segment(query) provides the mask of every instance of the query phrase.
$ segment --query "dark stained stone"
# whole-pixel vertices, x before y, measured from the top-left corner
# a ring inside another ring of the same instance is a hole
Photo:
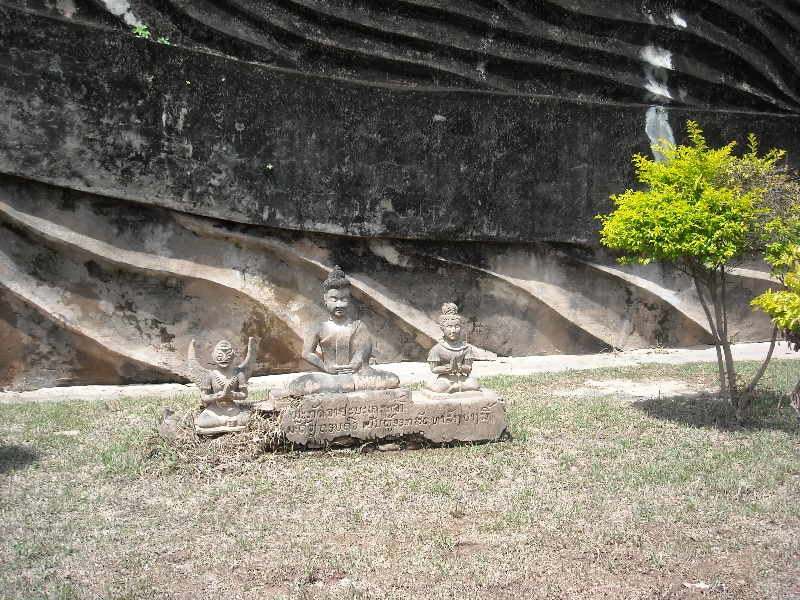
[[[547,241],[593,243],[598,241],[596,214],[611,210],[609,195],[624,189],[634,180],[630,156],[635,152],[648,153],[647,115],[653,103],[563,90],[563,95],[489,89],[382,84],[359,72],[349,78],[322,76],[310,68],[299,71],[237,60],[188,43],[182,46],[159,44],[96,24],[51,18],[0,6],[0,131],[0,171],[62,186],[243,223],[356,236],[378,236],[442,240]],[[786,147],[795,166],[800,145],[800,117],[788,98],[783,104],[716,109],[704,102],[688,107],[679,102],[661,112],[680,141],[687,117],[701,121],[711,141],[744,138],[750,130],[758,134],[764,147]],[[641,45],[642,55],[655,64],[668,58],[658,47]],[[640,91],[651,85],[639,66]]]

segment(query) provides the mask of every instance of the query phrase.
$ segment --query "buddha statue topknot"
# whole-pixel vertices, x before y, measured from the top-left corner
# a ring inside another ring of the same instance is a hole
[[[373,347],[373,341],[364,322],[349,316],[351,283],[337,265],[323,283],[323,301],[330,316],[328,320],[312,325],[304,339],[302,357],[322,372],[300,376],[289,384],[286,391],[290,395],[304,395],[320,393],[342,393],[366,390],[383,390],[399,388],[399,378],[393,373],[374,369],[369,363]]]

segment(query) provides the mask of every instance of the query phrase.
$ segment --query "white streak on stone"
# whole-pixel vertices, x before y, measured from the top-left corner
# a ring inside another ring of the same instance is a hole
[[[486,63],[485,61],[481,61],[477,63],[476,69],[482,78],[486,78]]]
[[[434,123],[435,122],[442,122],[446,121],[446,117],[442,115],[438,114],[435,114],[432,119]]]
[[[137,18],[132,11],[129,2],[126,0],[103,0],[104,3],[109,11],[116,16],[121,16],[126,24],[132,27],[141,26],[145,24]]]
[[[672,69],[672,52],[666,49],[652,45],[649,45],[641,49],[641,57],[644,63],[644,71],[646,79],[644,87],[652,94],[659,97],[671,99],[673,98],[667,85],[668,70]]]
[[[117,16],[122,16],[126,12],[130,10],[130,4],[125,0],[103,0],[104,3],[109,11],[113,14]]]
[[[376,239],[371,239],[368,244],[371,251],[376,255],[383,258],[392,265],[403,267],[407,267],[410,263],[410,259],[402,254],[390,244],[382,240]]]
[[[651,146],[661,146],[664,140],[674,145],[675,141],[674,134],[668,119],[668,111],[663,107],[658,107],[654,106],[649,108],[646,114],[646,133],[650,140]],[[657,150],[653,150],[653,154],[656,161],[662,161],[666,160],[666,156]]]
[[[188,109],[186,107],[182,107],[179,112],[178,122],[176,126],[177,130],[182,133],[183,128],[184,126],[185,118],[188,113]]]
[[[675,25],[679,27],[685,28],[687,27],[687,23],[677,12],[673,11],[670,15],[670,17]]]
[[[76,11],[76,6],[74,0],[56,0],[56,6],[57,10],[67,18],[71,18]]]
[[[651,45],[642,48],[641,55],[642,60],[651,65],[668,69],[672,69],[672,54],[669,50]]]
[[[648,73],[647,77],[647,81],[644,87],[653,94],[659,96],[665,97],[671,99],[672,97],[666,84],[656,80],[654,76]]]

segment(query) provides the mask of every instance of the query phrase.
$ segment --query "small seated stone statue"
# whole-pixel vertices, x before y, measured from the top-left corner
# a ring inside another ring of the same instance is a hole
[[[337,265],[323,284],[323,299],[330,316],[329,320],[313,325],[306,334],[302,350],[302,358],[323,372],[304,375],[292,381],[285,391],[290,395],[305,395],[319,393],[342,393],[366,390],[383,390],[399,388],[399,377],[392,373],[371,368],[369,361],[373,347],[373,341],[364,323],[348,317],[351,284]],[[316,353],[318,347],[322,356]]]
[[[239,403],[248,398],[248,381],[255,363],[256,354],[254,337],[249,338],[247,356],[243,362],[237,366],[232,365],[237,352],[227,340],[220,341],[213,349],[212,357],[217,369],[206,369],[198,364],[195,353],[195,340],[191,341],[188,352],[188,365],[191,378],[197,385],[201,393],[201,403],[205,408],[195,420],[196,433],[207,434],[244,430],[250,418],[250,412],[242,409]]]
[[[439,325],[442,331],[442,338],[430,351],[427,359],[433,373],[438,375],[437,379],[427,384],[426,389],[432,392],[441,393],[471,392],[480,390],[480,385],[476,380],[470,377],[473,362],[472,349],[468,343],[461,339],[461,319],[456,305],[452,303],[447,303],[442,306],[442,310],[439,320]]]

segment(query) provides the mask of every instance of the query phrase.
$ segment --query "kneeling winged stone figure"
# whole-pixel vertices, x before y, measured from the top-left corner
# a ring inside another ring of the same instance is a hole
[[[240,403],[248,398],[248,382],[254,366],[256,357],[256,340],[250,336],[248,343],[248,351],[245,360],[236,367],[233,363],[237,352],[227,340],[220,341],[213,349],[212,356],[216,368],[206,369],[199,364],[196,357],[195,340],[191,341],[188,352],[188,368],[190,377],[200,390],[202,404],[205,408],[195,420],[195,428],[198,433],[214,433],[243,430],[249,420],[250,412],[242,409]]]

